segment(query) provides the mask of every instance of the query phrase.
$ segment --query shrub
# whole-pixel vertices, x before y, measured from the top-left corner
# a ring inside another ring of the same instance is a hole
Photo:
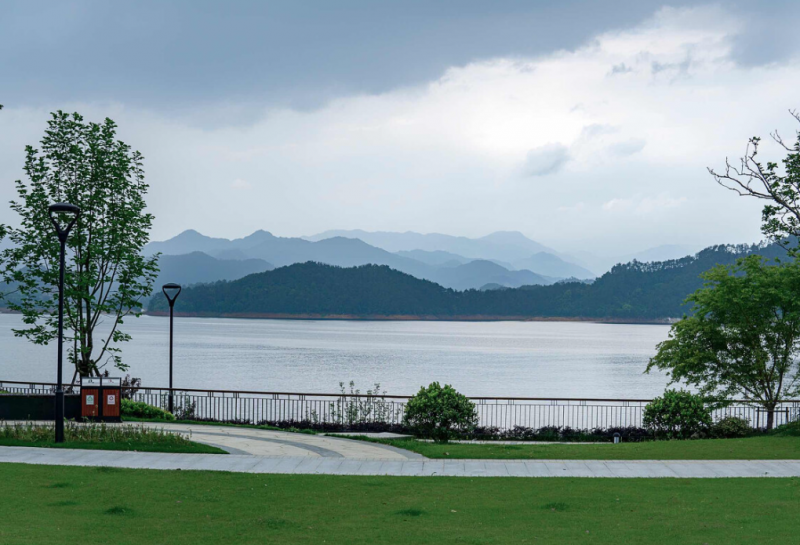
[[[772,435],[781,436],[800,436],[800,420],[795,420],[779,426],[768,432]]]
[[[121,412],[123,417],[127,416],[127,417],[151,419],[175,420],[175,417],[170,413],[160,408],[142,402],[138,402],[123,398],[121,401]]]
[[[752,434],[753,430],[748,420],[739,417],[727,416],[714,423],[711,427],[710,433],[712,437],[719,438],[727,438],[746,437]]]
[[[468,398],[457,392],[451,385],[440,386],[438,382],[434,382],[427,387],[423,387],[407,404],[403,422],[417,436],[433,439],[438,442],[445,442],[454,436],[471,433],[477,425],[478,418],[475,406]]]
[[[80,424],[75,422],[67,421],[64,428],[65,442],[111,443],[135,443],[173,445],[181,446],[191,444],[189,438],[183,435],[140,425],[117,425],[109,426],[104,423],[96,424]],[[53,442],[54,424],[18,423],[7,423],[0,425],[0,439],[47,443]]]
[[[502,429],[495,427],[476,427],[469,437],[463,435],[463,438],[482,440],[499,440],[553,442],[613,442],[615,432],[619,433],[622,442],[637,442],[652,439],[652,434],[643,428],[631,427],[621,427],[586,429],[576,429],[568,427],[546,426],[537,429],[523,426],[516,426],[510,429]]]
[[[711,413],[702,397],[683,390],[666,390],[663,396],[655,399],[644,408],[643,425],[650,430],[658,437],[673,439],[685,439],[705,433],[710,427],[712,423]]]

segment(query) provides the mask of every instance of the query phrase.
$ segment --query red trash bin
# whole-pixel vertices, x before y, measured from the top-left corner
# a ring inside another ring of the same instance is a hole
[[[81,416],[86,420],[96,421],[115,422],[121,421],[121,379],[110,377],[81,377]]]

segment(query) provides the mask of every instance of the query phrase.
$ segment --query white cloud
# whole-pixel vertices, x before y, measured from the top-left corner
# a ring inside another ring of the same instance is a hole
[[[795,128],[785,110],[799,106],[800,67],[796,53],[790,61],[755,67],[737,65],[732,58],[732,38],[745,27],[720,6],[690,9],[664,9],[637,27],[601,35],[581,48],[530,59],[492,59],[453,68],[426,85],[375,95],[359,95],[338,99],[315,111],[274,110],[253,112],[254,122],[245,127],[223,127],[205,130],[124,105],[92,104],[57,104],[52,108],[78,109],[94,120],[108,115],[120,123],[120,136],[144,153],[157,239],[194,226],[217,236],[240,236],[261,227],[285,235],[308,234],[330,228],[438,231],[475,236],[499,229],[520,230],[551,245],[581,244],[618,253],[633,245],[670,243],[688,239],[702,243],[755,240],[759,237],[760,204],[735,198],[712,182],[705,169],[740,153],[748,137],[778,128],[789,134]],[[42,135],[47,111],[6,108],[0,115],[0,202],[12,197],[10,181],[18,177],[25,144],[33,143]],[[567,218],[564,211],[583,202],[581,214]],[[218,183],[231,178],[230,171],[248,182]],[[539,175],[542,183],[529,183],[524,176]],[[168,207],[181,194],[181,210]],[[248,185],[247,196],[230,188]],[[11,219],[0,208],[0,222]],[[217,213],[223,206],[236,214]]]
[[[555,143],[550,143],[528,151],[523,169],[525,174],[529,176],[544,176],[555,173],[562,169],[569,159],[569,152],[567,147],[561,144]]]

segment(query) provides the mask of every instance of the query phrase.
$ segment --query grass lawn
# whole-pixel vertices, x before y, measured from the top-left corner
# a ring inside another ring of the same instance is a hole
[[[0,425],[0,446],[14,446],[56,448],[65,448],[182,453],[199,453],[228,454],[219,448],[194,442],[182,434],[171,433],[162,429],[156,429],[128,424],[118,425],[108,425],[104,423],[79,424],[68,420],[64,427],[64,442],[59,444],[54,443],[55,428],[53,424],[37,424],[33,422],[23,422],[7,423]]]
[[[800,525],[800,479],[569,479],[357,477],[302,475],[257,475],[210,472],[137,470],[0,464],[0,478],[4,492],[0,497],[0,544],[168,543],[175,544],[222,543],[437,544],[578,543],[607,544],[640,543],[759,544],[796,542]]]
[[[777,437],[772,435],[738,439],[716,439],[673,441],[655,441],[638,443],[604,444],[541,444],[519,445],[484,444],[437,444],[408,439],[385,440],[358,438],[391,445],[416,452],[430,458],[475,459],[594,459],[617,460],[651,459],[672,460],[685,459],[708,460],[743,459],[800,459],[800,436]]]
[[[170,444],[148,443],[135,441],[125,442],[70,441],[58,444],[51,441],[35,441],[15,439],[0,438],[0,446],[10,446],[77,449],[112,450],[150,452],[226,454],[224,450],[208,445],[192,442],[185,444]]]

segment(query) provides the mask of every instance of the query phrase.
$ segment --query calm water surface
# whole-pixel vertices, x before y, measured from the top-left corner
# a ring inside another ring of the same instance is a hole
[[[448,382],[467,395],[478,396],[586,397],[649,398],[662,393],[667,380],[661,374],[642,374],[659,341],[666,339],[669,327],[658,325],[629,325],[559,322],[386,322],[255,320],[178,318],[175,322],[174,378],[176,387],[318,392],[336,392],[339,382],[354,380],[363,391],[377,381],[391,394],[410,394],[432,381]],[[146,316],[126,321],[124,329],[134,337],[130,343],[123,343],[123,356],[133,376],[141,377],[146,385],[166,386],[168,382],[168,318]],[[0,380],[55,381],[55,344],[40,348],[13,336],[12,328],[21,327],[20,315],[0,314]],[[64,376],[71,379],[72,369]]]

